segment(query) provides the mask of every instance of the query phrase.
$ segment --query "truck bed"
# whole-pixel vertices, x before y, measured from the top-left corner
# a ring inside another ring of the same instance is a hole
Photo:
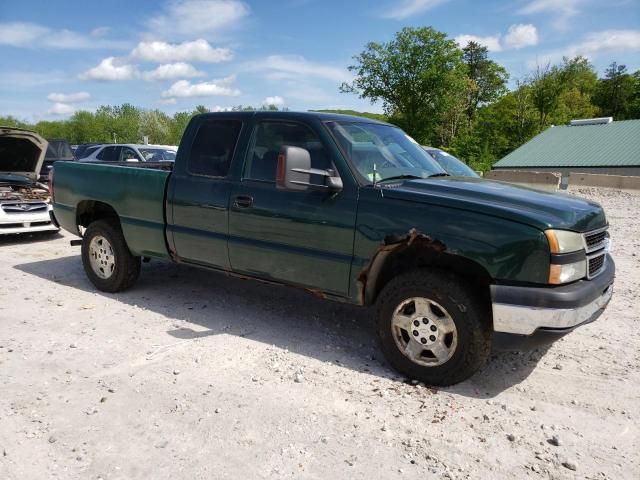
[[[113,208],[119,218],[124,235],[130,250],[135,255],[162,257],[169,257],[165,236],[165,196],[167,181],[173,164],[168,162],[148,163],[130,163],[116,164],[73,162],[60,162],[55,165],[54,185],[55,191],[54,205],[56,209],[56,217],[61,226],[70,231],[77,232],[77,215],[92,202],[100,202]]]

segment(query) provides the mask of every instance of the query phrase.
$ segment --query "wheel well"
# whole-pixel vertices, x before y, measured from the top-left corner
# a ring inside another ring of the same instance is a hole
[[[375,302],[380,292],[389,281],[400,274],[419,268],[435,268],[445,270],[455,274],[477,288],[475,292],[483,302],[490,304],[490,286],[492,279],[488,272],[480,265],[472,260],[446,251],[445,245],[438,241],[434,241],[427,237],[409,237],[408,241],[387,245],[379,250],[366,272],[360,275],[359,281],[364,285],[363,304],[371,304]]]
[[[90,200],[86,200],[79,203],[76,210],[76,221],[77,225],[87,228],[94,221],[107,219],[116,223],[119,228],[120,226],[119,217],[115,209],[106,203]]]

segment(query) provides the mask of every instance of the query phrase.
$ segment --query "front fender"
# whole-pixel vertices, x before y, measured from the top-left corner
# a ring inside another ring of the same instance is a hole
[[[474,262],[485,270],[493,281],[537,283],[543,284],[547,282],[549,265],[549,253],[547,241],[543,232],[531,226],[497,217],[471,211],[437,205],[431,205],[381,197],[380,192],[373,189],[362,189],[361,194],[354,243],[354,259],[352,267],[350,296],[361,303],[362,281],[381,254],[386,254],[396,246],[417,237],[427,239],[433,247],[448,254],[455,255]]]

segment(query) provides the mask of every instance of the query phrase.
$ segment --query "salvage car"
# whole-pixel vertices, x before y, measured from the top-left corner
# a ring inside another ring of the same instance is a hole
[[[92,143],[82,144],[78,145],[74,152],[76,159],[80,159],[84,158],[89,155],[94,151],[98,149],[102,144]]]
[[[96,149],[88,155],[81,159],[82,162],[151,162],[174,161],[176,156],[176,152],[173,148],[150,145],[124,144],[106,144]]]
[[[608,222],[600,204],[576,197],[539,191],[479,178],[449,176],[422,147],[396,126],[358,117],[310,112],[226,112],[195,115],[183,136],[172,171],[141,163],[120,165],[73,163],[57,163],[52,176],[54,213],[61,227],[81,237],[81,258],[87,276],[97,289],[114,293],[131,287],[139,276],[142,259],[153,258],[197,266],[237,276],[303,288],[321,298],[375,307],[381,348],[390,364],[407,376],[436,386],[461,382],[479,369],[490,355],[493,335],[534,336],[540,333],[560,335],[599,317],[612,296],[615,266],[608,250]]]
[[[437,148],[426,146],[422,146],[425,150],[449,175],[456,176],[479,177],[479,175],[461,160],[445,151]]]
[[[75,161],[75,156],[68,142],[63,139],[47,139],[48,145],[42,166],[40,172],[39,180],[43,182],[47,181],[49,171],[52,165],[57,161]]]
[[[53,223],[50,217],[51,206],[49,201],[50,197],[49,191],[47,186],[38,182],[39,173],[43,164],[48,145],[47,141],[35,132],[16,128],[0,127],[0,235],[36,232],[56,232],[60,229]]]

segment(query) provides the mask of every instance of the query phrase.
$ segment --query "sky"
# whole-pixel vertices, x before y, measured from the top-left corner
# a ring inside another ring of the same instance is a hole
[[[11,115],[27,121],[68,118],[75,110],[95,110],[98,106],[127,103],[172,114],[202,105],[216,111],[235,106],[273,104],[295,110],[341,108],[380,113],[382,106],[339,91],[339,85],[352,79],[348,67],[369,41],[388,42],[403,27],[431,26],[463,44],[473,39],[489,47],[490,57],[508,69],[512,85],[539,65],[560,62],[563,56],[587,55],[601,76],[613,59],[633,71],[640,69],[640,0],[369,0],[162,0],[64,1],[0,0],[0,115]]]

